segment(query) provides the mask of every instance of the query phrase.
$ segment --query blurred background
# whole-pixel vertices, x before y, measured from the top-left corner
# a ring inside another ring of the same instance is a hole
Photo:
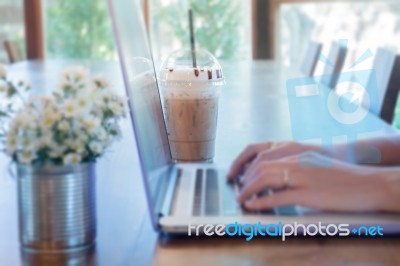
[[[321,42],[327,48],[332,41],[343,38],[348,39],[350,51],[349,58],[353,60],[368,47],[374,51],[378,46],[388,48],[400,54],[400,1],[396,0],[266,0],[139,0],[142,6],[145,22],[150,33],[155,59],[161,60],[172,51],[189,45],[187,18],[187,9],[191,6],[195,15],[196,36],[198,45],[209,50],[221,60],[236,60],[271,59],[279,60],[283,66],[297,66],[302,59],[310,40]],[[54,59],[77,58],[82,59],[115,60],[116,56],[110,22],[108,17],[106,0],[83,1],[79,0],[0,0],[0,44],[9,41],[16,45],[20,57],[31,59],[39,58]],[[6,63],[10,60],[2,44],[0,50],[0,63]],[[400,128],[400,104],[396,110],[395,126]]]

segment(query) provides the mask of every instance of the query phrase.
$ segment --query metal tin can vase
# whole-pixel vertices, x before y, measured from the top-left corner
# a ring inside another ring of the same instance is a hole
[[[69,252],[80,251],[90,247],[94,244],[96,236],[95,180],[95,164],[82,164],[62,166],[56,165],[47,165],[41,166],[17,164],[19,223],[19,233],[22,250],[36,252]]]

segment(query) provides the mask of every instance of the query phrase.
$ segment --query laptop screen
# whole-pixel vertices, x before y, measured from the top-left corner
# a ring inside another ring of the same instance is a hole
[[[162,107],[153,63],[151,51],[147,37],[142,11],[136,0],[119,0],[117,1],[109,0],[109,9],[112,20],[114,35],[117,47],[125,84],[126,91],[129,98],[129,106],[137,144],[146,191],[150,208],[153,213],[153,223],[157,215],[160,203],[158,201],[162,192],[164,185],[168,180],[168,165],[171,160],[171,156],[165,124],[163,117]]]

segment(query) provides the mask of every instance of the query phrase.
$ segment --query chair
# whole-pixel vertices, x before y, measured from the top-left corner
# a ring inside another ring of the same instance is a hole
[[[8,56],[9,62],[12,63],[18,62],[23,60],[22,56],[19,50],[17,42],[13,41],[9,41],[5,40],[3,44]]]
[[[375,60],[374,58],[373,68],[376,74],[376,78],[378,93],[379,98],[376,105],[370,105],[370,111],[378,115],[385,121],[390,124],[393,122],[393,121],[397,99],[400,87],[400,55],[397,55],[391,51],[387,50],[388,49],[379,48],[376,53]],[[369,83],[372,82],[371,76],[368,81]]]
[[[385,121],[390,124],[392,123],[394,116],[398,93],[400,86],[400,57],[388,49],[379,48],[376,52],[374,58],[370,73],[365,79],[361,78],[362,82],[350,83],[348,87],[344,88],[337,86],[336,91],[337,93],[342,94],[345,92],[360,93],[362,98],[361,105],[372,113],[380,117]],[[354,73],[350,80],[361,80],[355,77]],[[357,86],[358,83],[361,87]]]
[[[308,46],[305,56],[300,67],[300,71],[304,74],[308,76],[313,76],[317,63],[320,53],[322,49],[322,44],[320,43],[315,42],[311,41]]]
[[[332,89],[334,89],[336,85],[342,69],[344,64],[345,59],[347,52],[347,48],[339,43],[335,42],[334,41],[331,45],[328,58],[328,63],[327,61],[324,69],[323,74],[323,75],[320,81],[323,85],[327,86]]]

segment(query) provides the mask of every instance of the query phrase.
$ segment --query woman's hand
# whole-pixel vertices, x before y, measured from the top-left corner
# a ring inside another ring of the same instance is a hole
[[[349,211],[353,212],[374,211],[400,211],[400,185],[399,170],[393,171],[386,169],[350,164],[327,157],[317,152],[307,152],[275,160],[255,160],[247,170],[242,181],[243,186],[237,201],[244,204],[246,208],[252,210],[269,209],[280,206],[289,205],[298,205],[330,211]],[[286,188],[269,196],[253,197],[267,189],[281,189]],[[244,156],[237,162],[245,162],[249,156]]]
[[[308,151],[316,151],[327,154],[321,147],[313,145],[302,144],[297,142],[277,142],[279,143],[270,142],[264,143],[252,144],[246,147],[236,159],[233,163],[230,170],[228,174],[228,180],[232,180],[236,176],[240,174],[244,174],[246,170],[251,164],[255,166],[259,162],[278,159],[302,153]]]

